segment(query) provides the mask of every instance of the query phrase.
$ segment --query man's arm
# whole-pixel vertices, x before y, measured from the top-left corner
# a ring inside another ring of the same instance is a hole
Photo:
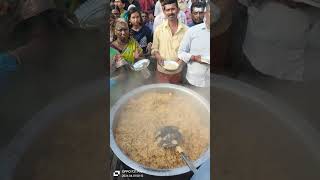
[[[164,65],[164,61],[159,52],[155,52],[154,54],[155,58],[157,61],[157,63],[161,65],[162,67]]]
[[[187,63],[191,61],[202,63],[201,60],[201,56],[199,55],[194,55],[190,53],[190,50],[193,37],[193,32],[189,30],[188,30],[184,36],[183,40],[181,41],[180,46],[178,52],[178,58],[184,62]]]
[[[187,63],[191,60],[192,54],[190,54],[191,40],[192,42],[191,38],[190,31],[189,29],[184,36],[180,44],[180,46],[178,52],[178,58],[184,62]]]

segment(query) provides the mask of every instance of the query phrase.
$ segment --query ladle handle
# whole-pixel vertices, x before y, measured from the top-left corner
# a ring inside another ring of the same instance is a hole
[[[185,161],[188,166],[192,171],[194,174],[198,171],[197,170],[195,166],[193,165],[192,161],[188,158],[184,152],[181,152],[181,156],[184,161]]]

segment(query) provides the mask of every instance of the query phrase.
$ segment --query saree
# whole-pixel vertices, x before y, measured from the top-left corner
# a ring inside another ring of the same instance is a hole
[[[141,47],[140,47],[138,42],[135,39],[131,38],[130,39],[128,43],[124,49],[122,50],[119,49],[112,44],[111,45],[112,48],[114,48],[120,52],[125,61],[126,61],[131,64],[133,64],[135,61],[134,53],[138,50],[139,53],[142,53],[143,51]]]

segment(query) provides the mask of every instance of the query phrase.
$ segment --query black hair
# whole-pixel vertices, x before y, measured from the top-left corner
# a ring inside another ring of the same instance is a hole
[[[205,9],[206,5],[205,3],[199,2],[196,2],[192,3],[190,10],[191,8],[191,12],[193,12],[193,8],[203,8],[203,11]]]
[[[137,12],[139,14],[141,26],[143,22],[143,20],[141,14],[141,13],[138,8],[134,7],[132,9],[131,7],[129,11],[128,12],[128,23],[130,30],[132,27],[132,26],[130,22],[131,16],[132,14]]]
[[[125,4],[129,1],[125,0],[118,0],[120,1],[124,4]],[[115,0],[114,1],[115,3]]]
[[[176,4],[176,8],[177,6],[179,9],[178,1],[176,0],[163,0],[162,4],[161,4],[164,9],[165,4],[166,5],[171,4]]]
[[[144,14],[149,15],[149,12],[145,11],[141,11],[141,14]]]

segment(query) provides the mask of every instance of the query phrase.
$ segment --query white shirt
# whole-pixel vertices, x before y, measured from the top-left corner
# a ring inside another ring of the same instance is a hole
[[[162,14],[162,7],[160,1],[158,0],[155,5],[154,14],[155,17],[159,15],[161,12]]]
[[[161,13],[157,16],[155,17],[153,27],[154,32],[158,26],[167,19],[164,14],[163,12]],[[186,25],[187,25],[187,18],[184,12],[180,11],[179,10],[178,16],[178,20],[182,23]]]
[[[316,54],[320,53],[319,44],[320,43],[319,32],[315,34],[316,28],[319,29],[319,15],[313,15],[309,13],[310,9],[293,9],[276,2],[267,2],[259,9],[252,7],[248,7],[248,23],[246,36],[243,47],[243,51],[255,68],[262,73],[286,80],[295,80],[299,81],[304,79],[306,65],[316,61]]]
[[[206,27],[205,23],[201,23],[192,27],[188,29],[180,45],[178,52],[178,58],[184,61],[187,65],[187,71],[186,78],[190,84],[200,87],[210,87],[210,64],[203,64],[196,62],[191,61],[191,55],[199,55],[202,57],[206,56],[210,56],[210,30]]]

